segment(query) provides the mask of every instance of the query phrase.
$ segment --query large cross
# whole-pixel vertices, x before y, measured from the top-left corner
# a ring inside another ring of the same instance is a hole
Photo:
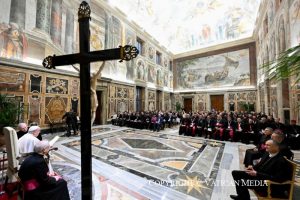
[[[91,141],[91,106],[90,75],[90,63],[92,62],[119,59],[128,61],[137,56],[138,52],[137,48],[127,45],[123,47],[121,45],[119,48],[90,52],[90,35],[89,24],[91,11],[87,2],[83,1],[80,5],[78,13],[80,44],[80,52],[76,54],[72,54],[60,56],[49,56],[43,60],[43,67],[50,69],[56,66],[71,65],[71,64],[80,63],[80,93],[81,127],[81,176],[82,200],[92,200],[92,174]]]

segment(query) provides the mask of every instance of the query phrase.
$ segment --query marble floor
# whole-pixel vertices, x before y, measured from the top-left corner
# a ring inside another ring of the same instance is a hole
[[[166,129],[160,132],[153,132],[145,130],[130,129],[125,127],[120,127],[109,125],[93,127],[92,139],[93,187],[93,199],[97,200],[150,199],[168,199],[172,200],[197,199],[204,199],[223,200],[230,199],[229,194],[235,194],[235,189],[231,173],[232,169],[242,169],[241,160],[246,149],[251,147],[238,143],[230,143],[182,136],[178,136],[178,128]],[[81,200],[80,159],[80,136],[73,136],[71,137],[60,137],[54,146],[58,147],[58,151],[54,152],[52,158],[53,168],[61,174],[68,182],[71,199],[76,200]],[[45,135],[44,138],[51,140],[55,135],[61,135],[64,133],[53,134]],[[300,162],[300,153],[295,152],[295,160]],[[300,178],[300,173],[298,169],[298,175]]]

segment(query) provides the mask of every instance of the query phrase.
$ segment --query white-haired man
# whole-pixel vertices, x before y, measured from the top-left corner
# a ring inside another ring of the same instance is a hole
[[[27,133],[18,140],[18,144],[19,150],[21,157],[19,161],[20,161],[20,163],[29,155],[34,152],[34,147],[37,142],[39,142],[39,139],[37,139],[38,134],[39,136],[40,131],[40,127],[38,126],[31,126],[28,131],[28,133]]]
[[[34,148],[34,152],[30,156],[25,159],[21,166],[18,174],[23,184],[25,192],[25,200],[41,200],[39,199],[48,200],[68,200],[70,199],[68,190],[67,183],[61,176],[54,172],[50,173],[48,166],[44,158],[48,153],[50,149],[50,143],[46,140],[42,140],[44,141],[39,141],[35,144]]]
[[[19,132],[18,130],[17,135],[18,139],[19,139],[28,132],[28,127],[26,123],[20,123],[18,124],[18,128]]]

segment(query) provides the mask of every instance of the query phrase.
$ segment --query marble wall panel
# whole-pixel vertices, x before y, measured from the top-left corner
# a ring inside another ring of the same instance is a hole
[[[135,103],[134,94],[134,87],[121,85],[113,84],[111,84],[107,87],[109,87],[108,107],[108,113],[107,118],[109,118],[114,114],[120,112],[129,112],[127,111],[133,112],[134,110],[134,101]]]
[[[21,73],[5,70],[1,70],[0,77],[0,91],[7,91],[24,92],[25,90],[25,80],[26,76],[25,73]]]
[[[153,111],[156,110],[156,91],[150,90],[148,90],[148,109],[149,111]]]
[[[75,79],[73,81],[72,79],[71,90],[71,94],[74,96],[79,96],[79,92],[80,84],[79,80]]]
[[[61,122],[63,116],[67,110],[67,103],[68,99],[57,96],[58,97],[46,97],[45,100],[45,112],[46,110],[45,116],[46,114],[45,122],[46,124],[58,122]]]
[[[42,80],[42,76],[37,74],[31,74],[30,77],[30,92],[33,93],[41,93],[41,89],[42,85],[41,84]]]
[[[66,79],[63,79],[51,77],[46,77],[46,93],[59,94],[68,94],[68,82],[70,82]]]
[[[29,96],[29,118],[28,123],[37,123],[39,126],[41,121],[41,115],[40,117],[41,111],[41,107],[42,103],[41,96],[35,95],[31,95],[33,96]]]
[[[78,113],[79,101],[80,100],[76,97],[73,97],[71,100],[71,106],[72,110],[76,113]]]

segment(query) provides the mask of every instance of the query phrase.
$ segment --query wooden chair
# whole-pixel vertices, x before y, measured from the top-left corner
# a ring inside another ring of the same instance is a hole
[[[263,196],[254,190],[253,190],[258,199],[259,200],[292,200],[293,198],[293,194],[295,181],[295,177],[297,165],[296,163],[290,160],[286,159],[288,162],[290,166],[290,169],[292,169],[292,171],[291,175],[290,180],[281,183],[277,182],[276,182],[269,180],[265,180],[266,184],[268,185],[267,192],[267,196]],[[287,198],[275,198],[271,196],[271,185],[290,185],[289,189],[287,190],[288,196]]]

